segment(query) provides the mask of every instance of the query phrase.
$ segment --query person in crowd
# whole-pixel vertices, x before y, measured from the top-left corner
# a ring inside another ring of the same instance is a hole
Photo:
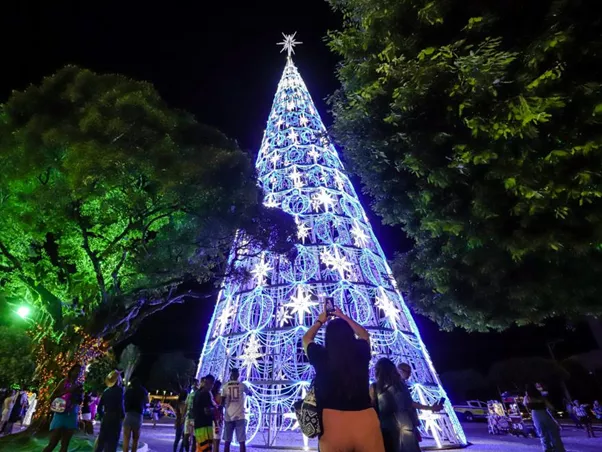
[[[68,450],[70,441],[78,426],[79,409],[83,398],[83,389],[79,382],[83,368],[80,364],[76,364],[69,370],[65,379],[61,381],[52,393],[50,398],[54,413],[50,426],[50,437],[48,445],[43,450],[43,452],[51,452],[55,449],[59,442],[61,443],[60,452],[67,452]]]
[[[180,445],[180,451],[182,451],[184,447],[183,435],[186,416],[186,401],[188,394],[186,391],[182,391],[179,396],[177,401],[174,407],[174,411],[176,415],[175,426],[175,439],[173,447],[173,451],[177,452],[178,448],[178,445]]]
[[[407,387],[410,377],[411,379],[412,370],[411,366],[407,363],[400,363],[397,368],[403,382]],[[433,405],[425,405],[415,401],[413,401],[412,404],[413,408],[417,410],[437,411],[441,411],[443,407],[437,404]]]
[[[10,413],[8,422],[5,428],[5,433],[9,434],[13,433],[13,427],[15,423],[20,422],[23,426],[23,419],[27,410],[28,406],[28,398],[26,390],[21,390],[17,392],[13,406],[13,407]]]
[[[240,375],[239,370],[235,368],[231,370],[230,379],[223,387],[223,404],[225,408],[224,441],[224,452],[230,452],[230,445],[236,432],[236,439],[240,445],[240,452],[246,452],[246,427],[245,398],[250,392],[249,388],[243,382],[239,381]]]
[[[223,410],[223,399],[221,391],[222,387],[221,381],[216,380],[211,392],[215,406],[213,426],[214,442],[213,451],[218,452],[220,445],[220,441],[222,434],[222,429],[224,421]],[[240,449],[244,452],[245,449],[242,445]]]
[[[204,380],[204,384],[195,394],[193,402],[193,413],[196,444],[196,452],[211,452],[213,444],[213,423],[215,407],[211,392],[216,379],[211,375],[207,375]]]
[[[132,377],[125,393],[124,399],[125,417],[123,424],[123,452],[129,452],[131,439],[131,450],[135,452],[137,451],[143,419],[144,410],[149,400],[148,392],[142,385],[140,381],[137,377]]]
[[[184,434],[183,445],[186,452],[194,451],[196,448],[196,444],[194,434],[194,427],[193,406],[194,396],[196,392],[200,387],[198,379],[194,379],[191,386],[190,392],[186,400],[186,415],[184,423]],[[204,382],[202,379],[201,386]]]
[[[596,399],[593,404],[592,411],[594,415],[598,420],[602,420],[602,405]]]
[[[32,419],[37,407],[38,400],[37,398],[37,394],[34,390],[28,397],[28,408],[24,417],[23,422],[23,426],[27,426],[31,425]]]
[[[560,427],[558,423],[554,418],[552,414],[553,408],[549,401],[542,395],[534,384],[527,385],[524,401],[525,406],[530,410],[534,425],[540,439],[544,452],[566,452],[560,435]]]
[[[160,418],[162,413],[162,409],[161,402],[157,399],[153,405],[152,409],[153,429],[155,429],[158,422]]]
[[[90,405],[89,403],[90,409],[91,419],[94,424],[94,422],[97,414],[98,406],[100,399],[96,391],[92,391],[90,394]]]
[[[588,437],[591,438],[596,437],[593,430],[592,421],[588,411],[588,406],[584,404],[580,404],[578,400],[575,400],[573,403],[575,416],[579,419],[579,423],[583,425],[586,431]]]
[[[17,397],[17,390],[11,389],[5,393],[5,397],[2,406],[2,415],[0,421],[0,435],[5,434],[9,421],[10,415]]]
[[[84,395],[81,413],[81,417],[84,428],[83,429],[86,434],[93,434],[93,427],[90,406],[92,397],[90,393],[88,392],[84,394]]]
[[[116,452],[121,432],[123,419],[125,414],[124,403],[124,394],[122,386],[122,380],[118,371],[111,371],[104,381],[107,387],[103,393],[99,404],[99,408],[101,415],[101,422],[100,429],[95,448],[95,452]]]
[[[575,413],[573,402],[568,399],[565,398],[563,402],[565,407],[565,410],[570,419],[575,423],[576,428],[580,429],[584,428]]]
[[[413,406],[413,401],[408,387],[402,380],[400,374],[392,361],[386,358],[382,358],[375,364],[375,373],[376,381],[371,387],[371,398],[379,417],[386,452],[420,452],[419,442],[421,438],[418,429],[420,425],[416,410]]]
[[[316,344],[314,340],[318,332],[329,320],[326,310],[320,314],[317,320],[307,331],[303,337],[303,346],[310,362],[316,371],[315,382],[316,401],[322,412],[323,433],[319,439],[320,452],[384,452],[384,446],[378,417],[371,403],[369,391],[369,364],[371,357],[369,332],[343,313],[338,307],[332,314],[335,318],[329,321],[326,329],[324,346]]]

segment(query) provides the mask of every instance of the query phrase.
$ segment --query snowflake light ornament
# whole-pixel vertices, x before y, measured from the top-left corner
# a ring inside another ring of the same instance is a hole
[[[305,241],[309,235],[310,229],[304,222],[299,222],[297,226],[297,238],[303,241],[301,242],[305,244]]]
[[[397,323],[400,318],[401,313],[399,309],[397,309],[393,303],[386,294],[385,290],[381,286],[380,290],[380,294],[376,296],[375,302],[375,306],[383,311],[389,322],[393,328],[397,329]]]
[[[265,260],[265,255],[266,254],[262,253],[261,257],[255,266],[251,271],[251,272],[256,279],[258,285],[260,286],[265,284],[268,273],[273,270]]]
[[[326,190],[323,187],[312,199],[312,203],[316,212],[321,207],[326,211],[333,207],[334,200]]]
[[[298,314],[298,323],[303,324],[305,314],[311,313],[311,307],[317,305],[317,302],[312,301],[311,293],[304,291],[300,285],[297,288],[297,294],[291,297],[289,302],[283,306],[290,308],[292,314]]]
[[[354,224],[350,231],[353,237],[355,245],[360,248],[366,246],[368,242],[368,235],[364,231],[356,220],[354,220]]]
[[[235,307],[231,305],[229,301],[226,306],[225,306],[220,315],[218,321],[218,327],[221,335],[225,329],[228,324],[229,320],[236,312]]]
[[[280,306],[277,311],[276,316],[276,323],[280,326],[278,327],[282,327],[289,323],[292,318],[293,318],[290,314],[288,309],[284,306]]]
[[[341,256],[337,246],[333,246],[333,251],[326,248],[321,252],[320,257],[323,263],[331,270],[337,271],[342,279],[346,279],[349,272],[350,274],[352,270],[352,266],[348,259],[344,256]]]
[[[257,368],[259,359],[264,355],[260,351],[261,345],[255,335],[251,335],[251,336],[245,347],[244,353],[239,357],[242,363],[242,367],[247,369],[247,376],[249,375],[252,368]]]

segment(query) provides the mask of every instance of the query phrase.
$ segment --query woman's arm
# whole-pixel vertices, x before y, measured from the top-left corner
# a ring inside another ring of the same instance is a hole
[[[319,316],[317,320],[307,331],[304,335],[302,341],[304,350],[307,355],[307,349],[309,345],[314,341],[316,335],[320,328],[324,325],[327,320],[327,314],[324,310]]]
[[[354,332],[358,338],[365,340],[369,342],[370,338],[369,332],[362,326],[357,323],[352,319],[346,315],[337,307],[335,307],[334,314],[335,316],[340,318],[346,321],[351,327]]]

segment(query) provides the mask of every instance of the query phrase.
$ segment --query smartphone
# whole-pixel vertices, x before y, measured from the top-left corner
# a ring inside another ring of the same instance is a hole
[[[328,316],[330,316],[334,315],[334,306],[333,299],[331,298],[326,298],[325,301],[325,310]]]

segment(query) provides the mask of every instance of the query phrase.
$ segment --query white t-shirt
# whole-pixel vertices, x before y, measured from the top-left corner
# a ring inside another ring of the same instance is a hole
[[[244,383],[232,380],[226,383],[222,389],[223,399],[224,397],[225,413],[225,421],[228,422],[240,420],[245,420],[245,396],[251,392]]]

